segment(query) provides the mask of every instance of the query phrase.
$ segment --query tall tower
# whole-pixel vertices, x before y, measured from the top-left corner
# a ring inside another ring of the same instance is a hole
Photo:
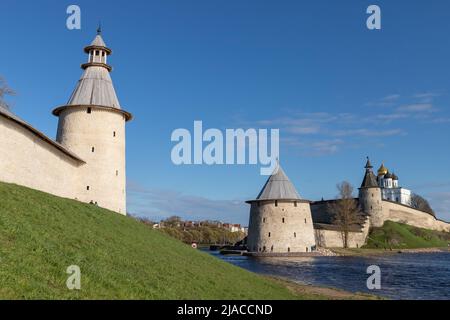
[[[67,104],[53,110],[53,114],[59,117],[57,136],[57,141],[82,158],[87,163],[79,169],[78,183],[75,187],[78,200],[97,204],[100,206],[126,215],[126,184],[125,161],[125,123],[132,119],[132,115],[122,109],[116,95],[110,75],[112,68],[107,63],[107,58],[112,52],[102,40],[100,27],[96,36],[90,45],[83,49],[88,56],[88,61],[80,66],[84,71],[73,92]]]
[[[295,188],[279,165],[278,165],[274,172],[269,178],[256,199],[247,201],[251,206],[248,235],[248,249],[251,252],[266,253],[284,253],[309,252],[315,249],[315,238],[309,201],[301,199]]]
[[[370,218],[371,226],[378,227],[382,226],[384,222],[382,206],[382,196],[381,189],[377,182],[377,179],[372,171],[373,167],[370,161],[367,157],[367,162],[365,168],[366,170],[364,178],[360,188],[359,189],[359,199],[360,205],[363,211],[368,214]]]

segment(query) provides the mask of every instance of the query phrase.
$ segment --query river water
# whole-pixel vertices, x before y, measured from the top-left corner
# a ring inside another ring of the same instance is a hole
[[[225,256],[210,250],[209,253],[225,261],[253,272],[268,275],[281,276],[297,282],[319,286],[333,287],[352,292],[363,292],[377,295],[392,299],[417,299],[450,300],[450,253],[431,253],[409,254],[405,253],[382,256],[364,257],[343,257],[259,258],[240,256]],[[380,266],[381,273],[381,289],[369,290],[366,283],[369,276],[366,269],[372,265]]]

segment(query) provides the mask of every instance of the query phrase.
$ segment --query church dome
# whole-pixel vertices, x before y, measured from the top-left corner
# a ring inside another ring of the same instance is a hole
[[[388,173],[388,169],[384,166],[384,163],[383,163],[378,170],[378,176],[383,176],[387,174]]]
[[[393,176],[390,172],[389,174],[389,170],[384,177],[386,179],[393,179]]]
[[[396,176],[394,172],[392,175],[392,179],[394,180],[398,180],[398,176],[397,175]]]

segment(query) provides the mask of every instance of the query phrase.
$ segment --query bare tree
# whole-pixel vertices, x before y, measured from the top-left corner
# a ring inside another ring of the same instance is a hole
[[[435,213],[431,206],[427,200],[421,196],[417,194],[413,194],[411,197],[411,207],[428,213],[434,216],[435,216]]]
[[[3,77],[0,76],[0,107],[2,107],[8,109],[9,109],[9,104],[5,101],[5,97],[9,95],[10,96],[15,94],[15,92],[10,88],[9,87]]]
[[[328,211],[333,214],[332,222],[339,227],[342,235],[343,243],[344,248],[348,248],[348,241],[349,233],[352,227],[352,226],[362,223],[361,219],[360,210],[357,202],[353,196],[353,192],[354,188],[349,182],[345,181],[337,185],[337,188],[339,192],[338,199],[328,204]]]

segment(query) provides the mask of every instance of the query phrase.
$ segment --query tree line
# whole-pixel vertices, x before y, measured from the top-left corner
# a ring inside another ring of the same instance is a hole
[[[195,224],[188,224],[181,220],[181,217],[173,216],[159,222],[157,230],[181,241],[188,244],[194,243],[201,244],[225,244],[232,245],[244,239],[245,235],[243,232],[239,231],[233,232],[221,226],[220,222],[210,221],[202,221]],[[153,228],[156,223],[144,218],[138,219],[143,223]]]

